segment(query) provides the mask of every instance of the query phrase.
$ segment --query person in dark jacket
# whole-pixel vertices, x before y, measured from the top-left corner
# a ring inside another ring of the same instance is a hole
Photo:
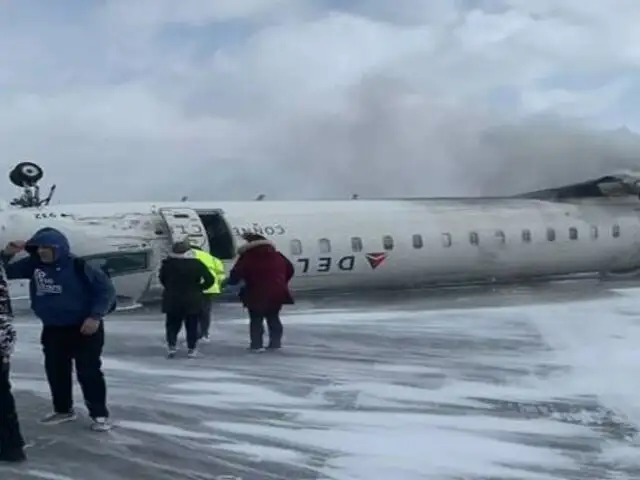
[[[21,431],[10,379],[10,358],[13,351],[17,336],[13,323],[13,313],[5,270],[0,263],[0,462],[21,462],[27,459],[24,450],[25,443]]]
[[[188,242],[180,242],[173,245],[171,254],[162,263],[159,274],[159,279],[164,288],[162,298],[162,310],[166,315],[166,338],[169,358],[174,358],[177,352],[176,346],[178,335],[184,323],[186,332],[188,356],[195,357],[199,333],[198,329],[201,314],[205,304],[205,298],[203,292],[212,286],[215,282],[215,278],[209,270],[201,261],[197,259]]]
[[[52,228],[43,228],[35,233],[27,242],[10,242],[0,258],[4,262],[8,279],[31,279],[29,290],[32,310],[43,324],[41,339],[44,356],[45,370],[52,397],[54,412],[43,419],[43,423],[54,424],[75,420],[76,416],[73,406],[72,385],[72,364],[74,360],[78,379],[90,417],[93,421],[92,429],[96,431],[106,431],[110,429],[109,414],[106,404],[106,384],[102,369],[101,359],[104,342],[103,318],[111,311],[116,299],[115,289],[109,277],[101,270],[90,265],[71,254],[68,240],[62,232]],[[23,250],[27,250],[28,257],[9,263],[12,256]]]
[[[288,285],[294,274],[294,268],[291,262],[275,248],[274,244],[261,235],[255,234],[246,234],[242,237],[247,243],[238,249],[239,257],[229,274],[226,285],[235,285],[244,281],[244,285],[240,292],[240,297],[244,305],[249,310],[250,324],[250,351],[258,352],[263,351],[264,322],[266,320],[269,337],[268,349],[280,349],[284,329],[279,315],[284,304],[294,304]]]

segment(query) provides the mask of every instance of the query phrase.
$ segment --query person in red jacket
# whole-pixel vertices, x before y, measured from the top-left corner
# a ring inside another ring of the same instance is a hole
[[[277,251],[273,243],[261,235],[251,233],[243,235],[243,239],[247,242],[238,249],[239,258],[231,270],[225,284],[230,285],[244,284],[239,294],[244,306],[249,310],[250,326],[250,351],[258,352],[263,351],[264,321],[266,320],[269,337],[268,349],[280,349],[283,333],[283,327],[280,317],[280,312],[284,304],[294,304],[288,285],[294,274],[293,264],[281,253]]]

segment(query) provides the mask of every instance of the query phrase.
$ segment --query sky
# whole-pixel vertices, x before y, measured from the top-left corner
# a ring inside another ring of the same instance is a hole
[[[187,195],[194,200],[249,200],[264,192],[268,199],[347,198],[353,193],[365,196],[422,196],[506,194],[582,180],[624,168],[638,167],[640,119],[636,106],[640,97],[640,30],[636,29],[640,3],[632,0],[450,0],[222,0],[0,0],[0,169],[7,171],[19,161],[33,161],[45,167],[44,185],[58,184],[58,201],[171,200]],[[16,194],[7,181],[2,191],[5,198]]]

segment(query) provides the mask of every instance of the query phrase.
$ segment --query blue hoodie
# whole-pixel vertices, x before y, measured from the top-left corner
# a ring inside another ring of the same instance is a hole
[[[68,326],[79,325],[88,317],[101,319],[108,313],[116,297],[116,293],[110,278],[100,269],[84,263],[87,282],[78,273],[68,240],[64,234],[53,228],[43,228],[36,232],[26,245],[26,249],[30,256],[9,264],[10,257],[2,254],[1,259],[5,265],[7,277],[11,279],[30,279],[30,292],[31,308],[45,326]],[[41,262],[37,252],[39,246],[53,247],[55,254],[54,262],[50,264]]]

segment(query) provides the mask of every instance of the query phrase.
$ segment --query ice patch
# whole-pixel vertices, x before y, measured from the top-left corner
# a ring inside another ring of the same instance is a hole
[[[251,397],[251,393],[246,395],[242,393],[242,385],[234,392],[227,392],[221,391],[217,394],[200,394],[196,393],[183,395],[177,394],[163,394],[157,395],[157,397],[170,402],[188,405],[213,408],[211,407],[219,408],[224,405],[228,406],[233,405],[244,405],[258,408],[268,406],[279,410],[288,408],[294,406],[319,406],[306,400],[295,397],[290,397],[265,390],[255,397]],[[256,392],[256,389],[246,391],[251,391]]]
[[[388,382],[361,382],[355,381],[343,384],[318,387],[313,391],[314,397],[348,394],[354,394],[356,398],[353,408],[378,408],[387,407],[406,408],[411,406],[434,407],[444,404],[474,408],[486,408],[486,404],[478,398],[505,401],[519,402],[526,401],[537,401],[541,402],[550,400],[549,391],[539,390],[540,383],[533,380],[524,380],[521,384],[509,385],[493,385],[483,382],[475,382],[447,379],[438,388],[422,388],[404,385],[399,385]]]
[[[424,316],[424,312],[414,312],[382,310],[376,310],[357,312],[350,311],[338,312],[328,311],[323,310],[318,312],[292,312],[287,315],[291,318],[291,324],[336,325],[344,326],[353,323],[370,323],[385,322],[395,316],[401,316],[403,319],[408,318],[417,318]]]
[[[640,299],[640,288],[634,287],[630,287],[626,288],[617,288],[611,289],[612,292],[623,295],[633,297],[637,299]]]
[[[406,479],[423,479],[427,473],[433,475],[460,475],[477,475],[480,471],[485,476],[511,477],[519,467],[538,466],[565,468],[571,466],[572,461],[562,455],[541,447],[528,446],[487,437],[484,429],[492,425],[491,418],[468,429],[474,432],[455,431],[444,428],[448,422],[450,427],[457,426],[463,427],[457,418],[449,419],[441,418],[434,422],[437,416],[400,415],[386,413],[357,415],[353,412],[343,412],[333,417],[333,427],[323,429],[317,425],[331,417],[332,412],[308,412],[309,418],[317,427],[289,429],[256,425],[222,422],[209,422],[209,427],[264,439],[276,439],[280,442],[322,452],[330,457],[321,473],[335,479],[349,479],[358,480],[399,478]],[[545,426],[531,426],[533,430],[545,433],[563,431],[568,434],[576,432],[577,428],[563,428],[547,421]],[[503,430],[521,432],[526,426],[524,422],[506,422],[511,425]],[[473,418],[464,423],[473,423],[479,419]]]
[[[170,385],[170,388],[181,390],[189,390],[195,392],[211,392],[202,394],[194,393],[186,395],[174,394],[160,395],[160,397],[181,403],[208,406],[218,406],[221,402],[233,405],[244,404],[249,404],[257,406],[268,405],[285,407],[294,406],[322,406],[327,402],[316,402],[303,398],[285,395],[266,388],[244,383],[214,382],[209,383],[199,382],[186,382]]]
[[[312,342],[315,331],[336,337],[335,358],[318,359],[297,354],[306,347],[293,345],[288,358],[264,357],[271,365],[256,379],[254,368],[230,359],[221,363],[218,359],[186,364],[136,357],[134,350],[122,358],[104,358],[114,411],[127,419],[118,422],[130,437],[143,438],[146,446],[134,460],[153,473],[166,457],[177,453],[210,470],[224,461],[224,452],[238,454],[237,465],[242,457],[261,463],[260,471],[275,478],[277,469],[269,463],[280,463],[307,470],[323,464],[319,478],[335,480],[422,480],[426,478],[475,478],[564,479],[567,473],[535,475],[532,468],[585,470],[587,460],[561,445],[581,442],[602,449],[596,460],[631,468],[640,467],[635,444],[614,440],[616,424],[598,430],[590,412],[602,405],[603,411],[615,410],[640,420],[640,402],[635,381],[640,373],[640,301],[626,294],[611,299],[572,303],[426,311],[344,311],[304,312],[291,319],[291,325],[301,324],[298,338]],[[549,411],[531,415],[505,411],[504,402],[543,403],[562,397],[569,405],[581,396],[592,406],[568,419]],[[14,378],[15,390],[28,390],[50,398],[39,358],[37,362],[16,362],[16,368],[37,368],[31,376]],[[418,339],[409,355],[389,344],[379,352],[359,346],[361,330],[370,338],[411,337]],[[117,462],[122,456],[121,444],[99,443],[106,462]],[[127,320],[114,322],[112,330],[125,336],[131,327],[139,334],[150,327]],[[24,336],[29,354],[41,353],[31,326]],[[419,338],[434,339],[434,352],[421,352]],[[80,480],[44,472],[39,476],[34,477],[55,480]],[[567,368],[542,375],[535,374],[549,365]],[[460,415],[453,409],[438,412],[441,404],[460,408]],[[145,410],[143,418],[135,417],[138,410]],[[78,433],[78,443],[87,438]],[[550,436],[557,441],[544,444]]]
[[[396,373],[403,373],[426,374],[437,374],[442,370],[435,368],[422,365],[391,364],[376,363],[372,365],[372,368],[377,371],[383,372]]]
[[[27,470],[25,473],[31,476],[39,479],[48,480],[76,480],[74,478],[49,472],[37,470]]]
[[[219,437],[214,435],[191,431],[170,425],[164,424],[133,421],[119,420],[118,425],[119,427],[162,436],[170,436],[183,438],[202,439],[214,439]]]
[[[39,396],[50,396],[50,389],[48,383],[44,380],[37,380],[21,378],[17,375],[12,378],[12,384],[13,390],[18,391],[28,391],[33,393]],[[44,370],[43,375],[44,377]]]
[[[269,462],[304,464],[308,461],[307,457],[299,452],[292,450],[281,448],[245,443],[226,443],[212,446],[213,448],[241,454],[255,461],[262,462],[268,461]]]
[[[620,468],[631,470],[636,470],[640,468],[640,459],[638,455],[638,448],[640,445],[636,444],[627,445],[611,444],[607,445],[603,450],[601,457],[601,460],[606,461],[618,466]]]
[[[112,357],[105,357],[102,362],[106,371],[122,372],[123,371],[138,375],[144,375],[164,377],[172,377],[202,379],[236,379],[240,378],[238,375],[220,370],[202,370],[190,368],[161,368],[151,367],[142,363],[132,362],[116,359]]]
[[[405,310],[379,309],[362,309],[356,312],[352,310],[336,311],[328,310],[291,312],[286,315],[296,324],[330,325],[347,326],[351,324],[385,323],[384,329],[393,329],[394,325],[392,320],[396,318],[401,319],[401,328],[417,328],[423,331],[450,327],[451,319],[463,320],[469,324],[474,332],[482,332],[482,329],[473,328],[474,322],[479,315],[494,321],[486,325],[491,329],[500,330],[500,319],[508,320],[528,314],[538,312],[549,305],[534,304],[532,305],[485,306],[471,308],[467,307],[446,309],[422,310],[409,311]],[[576,305],[598,304],[602,299],[593,300],[579,300],[563,302],[562,305],[569,307]],[[419,326],[415,327],[414,322],[421,322]]]
[[[317,387],[313,392],[314,397],[341,394],[355,394],[356,398],[353,407],[355,408],[396,407],[400,406],[405,407],[407,402],[420,404],[424,405],[434,401],[434,397],[438,396],[436,391],[407,386],[385,384],[381,383],[354,382],[343,385],[335,385],[324,387]],[[475,405],[478,403],[473,401],[468,401],[467,404]]]
[[[546,315],[539,315],[532,319],[547,342],[553,349],[552,355],[557,363],[570,366],[570,370],[544,381],[537,381],[539,387],[556,396],[573,397],[588,395],[596,395],[601,403],[623,414],[637,426],[640,426],[640,401],[636,379],[640,377],[640,301],[626,297],[618,297],[595,304],[570,306],[560,305],[548,308]]]

